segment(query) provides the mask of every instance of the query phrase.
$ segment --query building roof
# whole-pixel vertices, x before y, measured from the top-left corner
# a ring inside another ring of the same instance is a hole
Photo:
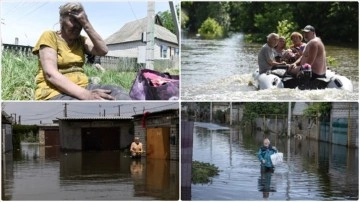
[[[133,21],[127,23],[119,30],[110,36],[106,39],[105,40],[106,45],[124,43],[136,41],[141,41],[142,39],[142,33],[147,31],[148,22],[148,18],[146,17],[141,19]],[[156,15],[154,21],[155,19],[154,37],[157,39],[161,40],[175,44],[178,44],[177,38],[175,34],[174,34],[164,27],[162,25],[159,17]]]
[[[57,123],[43,123],[41,124],[36,124],[36,126],[41,127],[59,127],[59,124]]]
[[[132,117],[110,116],[101,117],[97,116],[98,117],[92,116],[94,117],[57,117],[58,120],[130,120],[134,119]]]
[[[153,112],[149,112],[151,113],[147,116],[152,116],[166,114],[173,113],[175,114],[176,113],[177,115],[178,109],[167,109],[165,110]],[[137,118],[143,117],[144,114],[137,114],[132,117]]]

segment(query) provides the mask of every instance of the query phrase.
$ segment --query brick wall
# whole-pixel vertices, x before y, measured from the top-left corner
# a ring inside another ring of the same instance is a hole
[[[162,127],[170,127],[170,137],[175,135],[175,145],[171,144],[170,145],[170,159],[173,160],[179,160],[179,117],[177,116],[171,115],[171,118],[167,118],[170,116],[168,115],[162,115],[164,116],[159,116],[153,117],[149,116],[146,120],[146,126],[144,129],[142,126],[142,118],[143,117],[134,119],[134,135],[140,138],[141,143],[142,142],[144,150],[146,151],[146,130],[147,128]],[[145,156],[146,154],[147,153],[143,154]]]

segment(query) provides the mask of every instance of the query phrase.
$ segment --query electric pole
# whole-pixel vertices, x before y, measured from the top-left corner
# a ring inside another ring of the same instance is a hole
[[[67,117],[67,107],[68,103],[64,103],[63,106],[64,104],[64,117]]]
[[[117,105],[118,107],[118,114],[119,118],[121,114],[121,110],[120,112],[121,105]]]
[[[232,102],[230,102],[230,127],[232,124]]]
[[[18,124],[21,125],[21,115],[19,115],[18,118]]]
[[[14,121],[14,124],[17,124],[17,120],[16,113],[12,113],[11,116]],[[14,118],[13,116],[14,114]]]
[[[148,19],[147,26],[147,35],[146,40],[147,38],[146,49],[146,69],[154,69],[154,64],[153,66],[154,58],[154,41],[155,21],[155,2],[153,1],[148,1],[147,14],[147,21]]]
[[[212,102],[210,102],[210,122],[212,122]]]

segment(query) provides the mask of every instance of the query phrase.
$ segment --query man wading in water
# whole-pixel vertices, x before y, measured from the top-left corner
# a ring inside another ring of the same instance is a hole
[[[258,154],[259,161],[261,162],[261,172],[274,172],[274,167],[271,161],[271,160],[270,156],[275,153],[277,153],[277,149],[276,148],[271,146],[270,141],[268,138],[264,138],[263,142],[263,146],[260,147]]]

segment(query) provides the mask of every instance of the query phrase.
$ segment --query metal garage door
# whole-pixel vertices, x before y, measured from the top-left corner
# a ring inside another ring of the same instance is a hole
[[[97,128],[82,128],[82,149],[85,150],[119,150],[120,148],[120,128],[116,127],[109,128],[105,127],[101,127]]]

